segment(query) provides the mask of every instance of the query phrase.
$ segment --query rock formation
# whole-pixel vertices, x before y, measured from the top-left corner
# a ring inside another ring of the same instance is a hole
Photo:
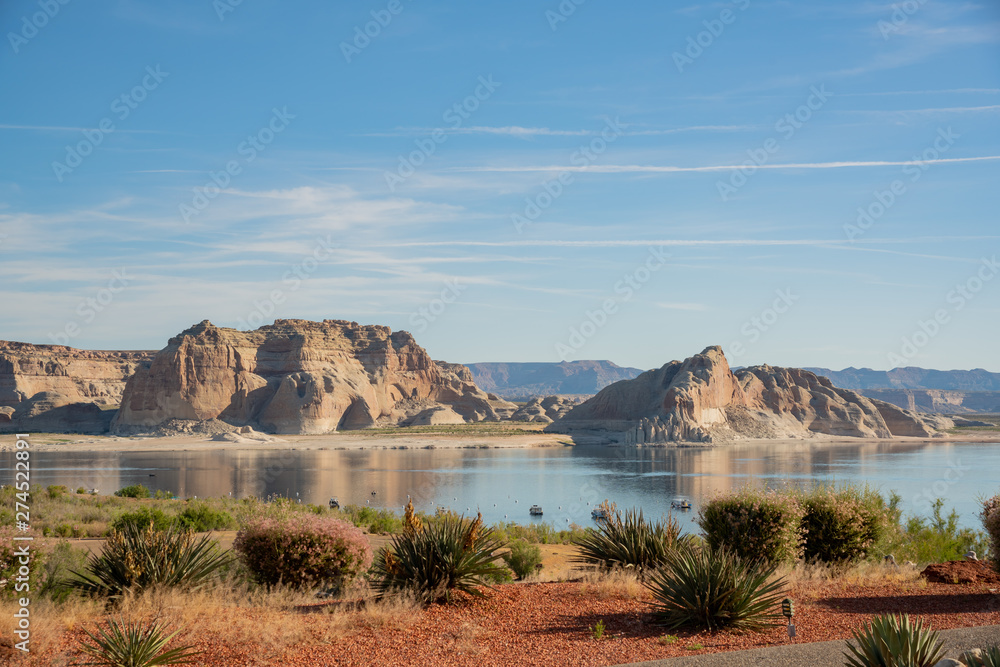
[[[900,410],[888,404],[874,402],[855,392],[835,387],[828,379],[801,369],[758,366],[732,371],[720,347],[714,346],[684,361],[673,361],[630,380],[615,382],[545,429],[553,431],[598,430],[617,433],[613,438],[629,445],[664,442],[711,442],[758,438],[802,438],[820,435],[871,438],[890,438],[894,435],[934,436],[934,428],[947,427],[944,422],[936,423],[928,417]]]
[[[53,345],[34,345],[16,342],[0,341],[0,432],[23,430],[31,431],[99,433],[105,431],[121,399],[127,378],[142,364],[152,358],[153,352],[88,351]]]
[[[566,415],[570,410],[578,405],[580,401],[575,398],[560,396],[549,396],[542,398],[535,397],[531,399],[523,406],[518,409],[510,416],[510,420],[542,423],[550,423],[559,419]]]
[[[249,332],[217,327],[206,320],[171,339],[166,347],[128,381],[112,430],[122,433],[150,430],[171,419],[202,421],[216,419],[233,425],[251,426],[267,432],[287,434],[316,433],[413,422],[432,423],[443,405],[467,422],[499,419],[498,411],[510,411],[516,406],[490,397],[475,386],[466,367],[435,363],[407,332],[337,320],[322,321],[282,320]]]

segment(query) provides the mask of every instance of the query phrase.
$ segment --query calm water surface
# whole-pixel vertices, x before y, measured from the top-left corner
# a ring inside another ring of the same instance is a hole
[[[750,445],[646,449],[587,446],[531,449],[334,450],[253,451],[234,449],[200,452],[171,451],[126,453],[64,452],[32,452],[31,461],[32,483],[91,487],[107,494],[125,485],[140,483],[185,497],[236,496],[279,494],[322,505],[336,496],[341,503],[400,509],[411,494],[418,509],[430,511],[442,505],[463,513],[481,510],[487,522],[507,520],[520,522],[543,521],[559,526],[572,522],[589,525],[591,507],[608,497],[623,508],[637,506],[655,518],[670,511],[670,501],[677,497],[689,498],[695,508],[678,516],[685,527],[694,528],[689,521],[705,497],[749,483],[809,487],[818,483],[867,483],[886,493],[895,489],[903,498],[904,512],[927,516],[934,498],[943,497],[946,507],[958,510],[962,525],[979,528],[976,498],[1000,492],[1000,445],[976,443],[916,444],[853,444],[841,445]],[[13,481],[13,451],[0,453],[0,483]],[[542,504],[545,514],[541,519],[528,517],[531,504]]]

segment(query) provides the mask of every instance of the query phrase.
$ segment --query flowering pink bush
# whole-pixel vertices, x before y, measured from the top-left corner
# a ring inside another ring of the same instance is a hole
[[[696,520],[704,532],[706,541],[712,549],[727,548],[744,560],[761,560],[771,563],[795,560],[801,555],[803,546],[802,521],[804,510],[797,498],[792,495],[746,487],[737,492],[716,496],[702,507]]]
[[[281,518],[252,518],[238,533],[233,546],[245,564],[260,583],[269,586],[283,584],[299,589],[326,587],[338,588],[367,568],[373,557],[369,544],[361,531],[349,523],[333,518],[303,513]]]
[[[1000,494],[988,499],[983,502],[983,508],[979,515],[985,529],[990,538],[991,555],[993,560],[994,565],[1000,572]]]

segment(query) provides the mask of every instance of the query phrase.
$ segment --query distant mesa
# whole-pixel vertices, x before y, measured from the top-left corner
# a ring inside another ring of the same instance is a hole
[[[582,360],[584,361],[519,363],[474,363],[468,365],[476,384],[485,391],[492,392],[509,400],[527,400],[531,398],[556,395],[567,396],[591,396],[614,382],[637,377],[643,369],[619,366],[609,361]]]
[[[891,438],[895,436],[932,437],[955,424],[947,418],[919,414],[833,386],[829,379],[801,369],[758,366],[731,371],[721,347],[713,346],[683,361],[672,361],[657,369],[645,372],[634,379],[615,382],[570,411],[545,429],[560,433],[601,432],[625,444],[648,444],[678,442],[712,443],[754,439],[807,438],[821,436],[866,438]]]
[[[949,414],[978,413],[1000,413],[1000,374],[987,371],[983,369],[942,371],[915,367],[905,367],[884,371],[850,367],[839,371],[822,368],[809,368],[805,369],[827,377],[837,386],[855,390],[866,396],[887,402],[912,411]]]

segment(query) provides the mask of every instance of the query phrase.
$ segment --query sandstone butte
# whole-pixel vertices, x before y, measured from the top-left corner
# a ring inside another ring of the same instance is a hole
[[[633,379],[616,382],[568,412],[545,430],[562,433],[603,432],[610,438],[629,444],[680,442],[724,442],[732,440],[802,438],[821,436],[868,438],[891,438],[895,436],[935,437],[939,429],[950,428],[954,423],[947,418],[916,413],[833,386],[829,379],[801,369],[757,366],[731,371],[721,347],[713,346],[683,361],[672,361],[657,369],[648,371]]]
[[[217,327],[206,320],[169,340],[166,347],[128,379],[111,431],[122,433],[153,428],[173,420],[214,420],[280,434],[314,434],[376,426],[468,422],[497,420],[513,411],[514,405],[478,390],[467,367],[433,361],[408,332],[338,320],[323,321],[285,320],[247,332]]]

